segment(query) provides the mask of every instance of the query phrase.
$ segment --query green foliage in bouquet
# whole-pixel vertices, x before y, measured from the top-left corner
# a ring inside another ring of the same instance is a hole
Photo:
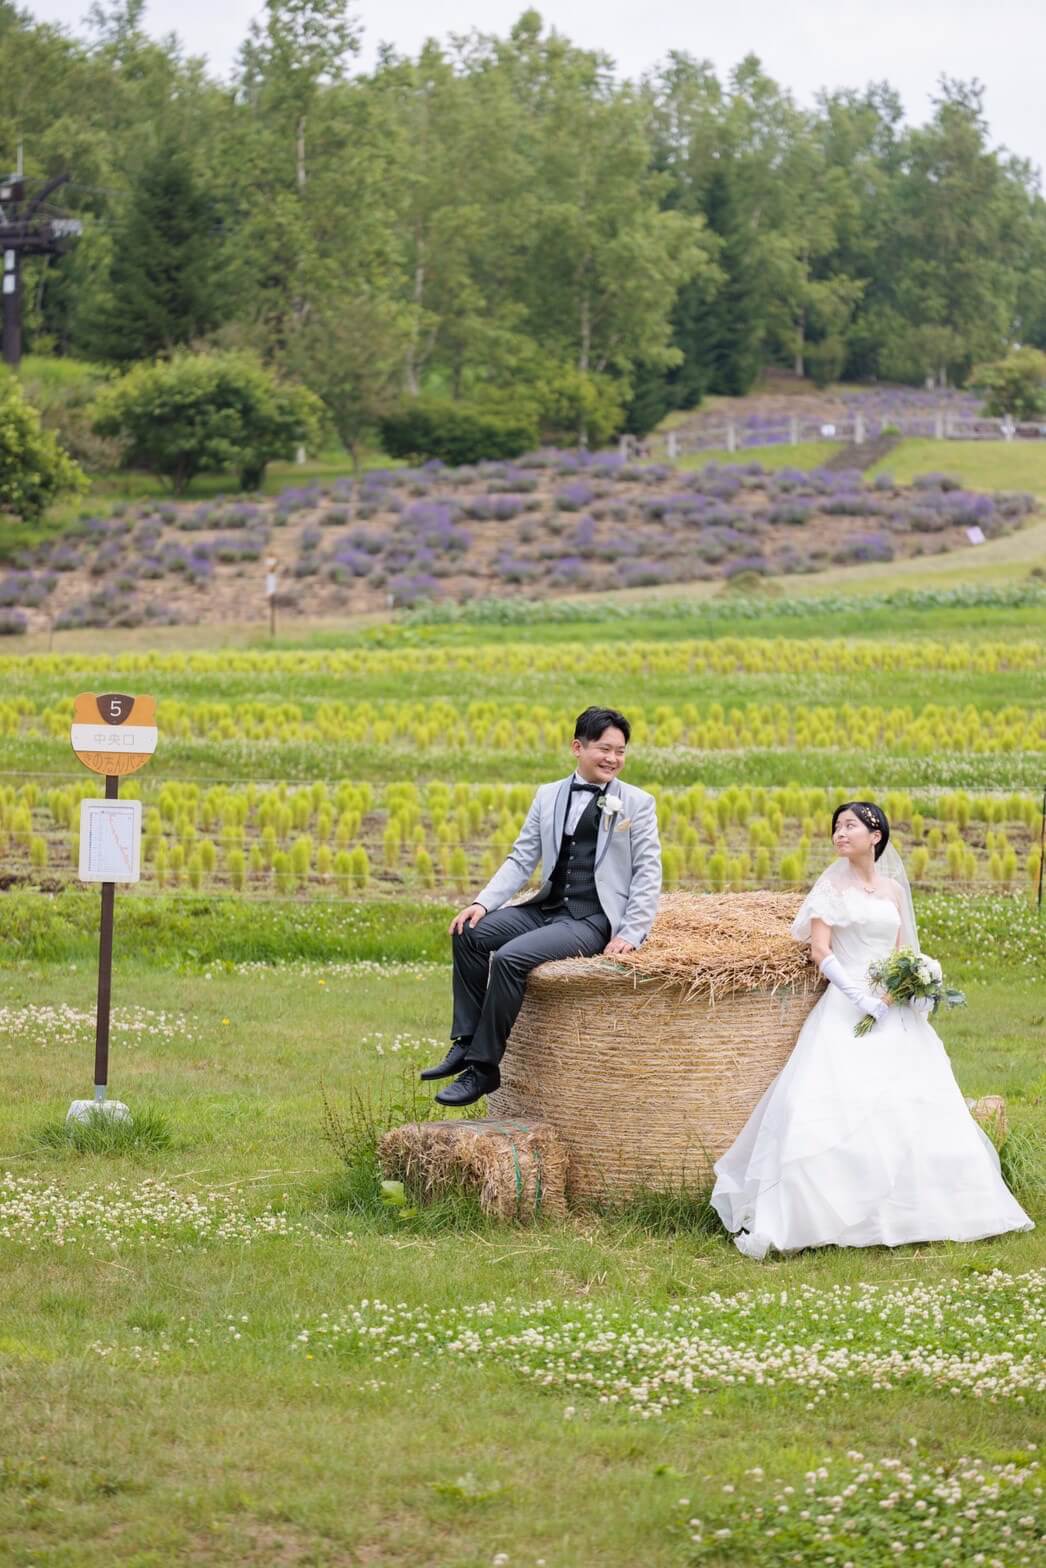
[[[936,960],[911,948],[906,947],[898,950],[869,967],[868,976],[870,983],[883,991],[894,1005],[901,1005],[923,997],[932,1001],[931,1013],[936,1013],[941,1005],[954,1006],[965,1005],[966,997],[961,991],[944,986],[941,966]],[[867,1013],[855,1027],[854,1033],[858,1038],[868,1034],[876,1021],[873,1015]]]

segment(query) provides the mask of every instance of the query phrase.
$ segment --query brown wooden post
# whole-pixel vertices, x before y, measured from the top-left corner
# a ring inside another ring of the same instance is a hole
[[[101,883],[101,913],[96,1021],[96,1040],[94,1078],[94,1099],[99,1102],[105,1101],[108,1082],[114,912],[115,882]],[[118,799],[119,781],[118,776],[107,776],[105,794],[107,800]]]

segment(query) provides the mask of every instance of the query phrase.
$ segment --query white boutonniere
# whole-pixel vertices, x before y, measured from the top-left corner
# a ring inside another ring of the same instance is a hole
[[[597,807],[603,814],[603,824],[605,831],[609,829],[615,815],[623,810],[623,803],[619,795],[603,795],[597,798]]]

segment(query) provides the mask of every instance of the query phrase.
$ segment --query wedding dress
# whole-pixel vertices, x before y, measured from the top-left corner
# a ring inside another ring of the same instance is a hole
[[[763,1096],[730,1150],[716,1162],[712,1203],[741,1252],[760,1260],[770,1248],[783,1252],[826,1245],[850,1247],[950,1240],[971,1241],[1034,1226],[1003,1182],[997,1151],[970,1113],[942,1042],[928,1021],[907,1005],[892,1006],[862,1039],[853,1035],[863,1011],[832,983],[805,1021],[790,1059]],[[832,952],[859,987],[868,990],[867,966],[895,948],[902,917],[891,898],[822,878],[807,899],[793,932],[808,930],[811,915],[831,925]]]

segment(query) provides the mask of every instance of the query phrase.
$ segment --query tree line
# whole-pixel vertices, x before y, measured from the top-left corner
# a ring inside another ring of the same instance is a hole
[[[11,163],[20,139],[30,179],[70,171],[61,202],[84,226],[64,256],[26,264],[26,345],[34,352],[122,367],[189,348],[252,354],[316,392],[350,450],[383,419],[413,419],[434,401],[481,409],[486,419],[532,417],[542,434],[583,430],[594,440],[625,426],[642,433],[673,407],[693,407],[705,393],[744,394],[768,365],[784,364],[823,383],[840,377],[962,384],[975,367],[1017,344],[1046,347],[1046,207],[1031,163],[992,144],[980,84],[943,79],[926,124],[910,126],[889,83],[824,92],[806,109],[750,55],[724,81],[707,62],[678,51],[637,83],[621,79],[603,54],[578,48],[526,10],[506,38],[479,33],[425,46],[415,59],[386,48],[371,71],[357,68],[361,32],[343,0],[270,0],[244,42],[232,79],[221,82],[173,36],[157,42],[143,32],[144,0],[96,4],[81,35],[65,34],[0,0],[0,162]]]

